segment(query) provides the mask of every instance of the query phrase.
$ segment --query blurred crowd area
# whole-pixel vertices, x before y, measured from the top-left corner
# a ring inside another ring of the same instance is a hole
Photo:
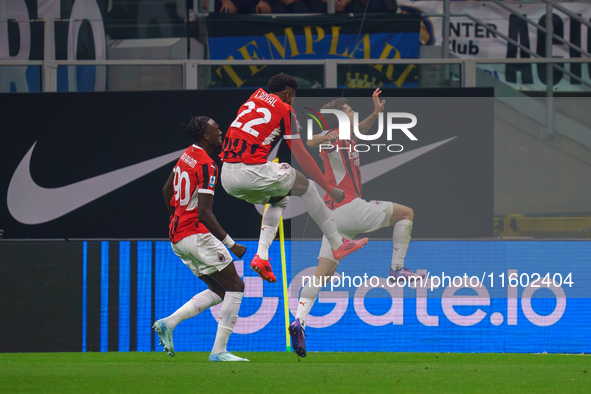
[[[104,20],[109,36],[114,39],[176,37],[186,35],[186,22],[195,22],[200,19],[200,15],[215,14],[271,15],[276,14],[284,15],[291,14],[295,15],[306,14],[328,14],[328,0],[105,0],[101,6]],[[414,0],[334,0],[335,13],[354,15],[366,13],[420,13],[422,9],[415,7],[421,5]],[[509,3],[542,3],[542,0],[500,0]],[[482,2],[487,0],[449,0],[455,2]],[[591,0],[561,0],[560,3],[569,2],[591,2]]]
[[[236,14],[320,14],[328,12],[328,0],[323,0],[108,0],[107,20],[140,20],[148,16],[158,14],[160,20],[167,19],[171,21],[183,22],[196,20],[198,12],[208,12],[213,8],[215,13]],[[335,13],[357,13],[370,12],[374,13],[387,12],[399,12],[400,7],[411,6],[416,2],[413,0],[335,0]],[[542,0],[504,0],[509,3],[540,2]],[[591,0],[561,0],[560,3],[569,2],[591,2]],[[456,2],[485,1],[487,0],[450,0]],[[215,2],[213,7],[207,2]]]
[[[209,2],[214,1],[214,9],[216,13],[241,14],[296,14],[327,13],[328,5],[326,0],[200,0],[196,1],[190,0],[110,0],[108,14],[111,19],[136,19],[148,8],[155,12],[164,12],[171,19],[195,19],[195,12],[211,10]],[[384,12],[397,12],[397,0],[335,0],[335,13]],[[410,4],[410,1],[403,1]]]
[[[327,2],[322,0],[217,0],[215,4],[215,12],[222,13],[254,13],[265,14],[269,13],[282,14],[289,13],[296,14],[319,13],[327,13]],[[364,12],[395,12],[397,7],[397,0],[335,0],[335,12],[357,13]]]

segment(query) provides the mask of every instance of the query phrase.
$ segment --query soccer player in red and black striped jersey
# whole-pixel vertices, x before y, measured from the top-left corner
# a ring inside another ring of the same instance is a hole
[[[297,82],[293,76],[282,73],[269,78],[267,91],[258,88],[240,108],[226,135],[221,156],[224,163],[221,179],[224,189],[231,195],[254,204],[271,204],[263,216],[263,220],[257,253],[251,263],[251,267],[264,279],[270,282],[277,281],[268,260],[268,250],[276,234],[282,213],[287,205],[288,195],[292,194],[301,197],[310,215],[322,230],[333,255],[339,260],[362,247],[369,240],[365,238],[355,241],[344,238],[339,235],[330,211],[323,202],[314,183],[287,163],[275,163],[267,161],[273,140],[282,134],[294,156],[307,174],[315,181],[336,201],[343,200],[343,192],[330,183],[320,170],[301,142],[296,119],[290,104],[297,88]]]
[[[412,209],[400,204],[384,201],[366,201],[362,199],[362,186],[359,153],[355,150],[356,138],[349,129],[349,139],[339,140],[339,131],[336,117],[327,115],[325,119],[329,129],[314,137],[306,143],[309,147],[316,148],[325,143],[320,153],[324,164],[324,173],[333,186],[340,188],[345,194],[343,201],[337,201],[328,194],[324,196],[325,203],[332,210],[339,232],[347,238],[352,238],[361,233],[372,232],[384,227],[393,227],[393,251],[390,272],[390,278],[404,277],[410,280],[422,276],[404,267],[404,261],[411,237],[414,213]],[[304,331],[307,318],[322,286],[335,273],[339,260],[327,252],[327,242],[323,239],[319,257],[319,263],[314,275],[319,279],[308,281],[302,289],[295,321],[289,326],[294,350],[299,356],[306,356]],[[374,112],[358,125],[358,131],[363,134],[367,133],[384,108],[385,100],[379,101],[380,89],[376,89],[373,94]],[[322,109],[336,109],[345,113],[354,125],[354,113],[346,98],[338,98],[325,105]]]
[[[207,285],[208,289],[196,295],[171,315],[155,322],[153,327],[160,338],[160,343],[169,355],[175,356],[172,334],[174,329],[180,322],[193,317],[212,306],[222,302],[217,333],[212,351],[209,357],[209,361],[249,361],[232,354],[226,350],[226,345],[236,323],[244,289],[244,283],[237,273],[231,257],[226,247],[240,258],[245,254],[247,248],[235,242],[221,227],[212,211],[214,192],[218,176],[217,166],[211,157],[215,148],[219,148],[222,143],[222,134],[215,120],[201,116],[192,118],[188,124],[183,125],[186,133],[194,142],[179,158],[163,189],[164,200],[170,215],[169,234],[172,250],[193,273]]]

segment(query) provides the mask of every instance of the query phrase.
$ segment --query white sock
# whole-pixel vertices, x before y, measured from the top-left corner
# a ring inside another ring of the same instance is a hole
[[[217,294],[208,289],[196,295],[171,315],[165,319],[166,325],[173,330],[181,322],[197,315],[212,306],[219,304],[222,300]]]
[[[317,298],[318,294],[322,288],[322,279],[313,275],[312,277],[304,286],[301,293],[296,314],[296,318],[300,321],[300,323],[304,329],[305,327],[307,318],[315,301]]]
[[[228,340],[233,331],[235,325],[238,318],[238,313],[243,295],[243,292],[226,292],[225,295],[220,312],[217,332],[212,352],[214,354],[225,353]]]
[[[392,261],[391,265],[392,269],[397,270],[403,267],[405,258],[411,238],[411,235],[413,226],[413,222],[407,219],[403,219],[395,223],[393,231],[393,248]]]
[[[316,185],[313,181],[309,180],[309,185],[307,190],[301,197],[308,212],[312,219],[317,223],[329,242],[331,249],[336,250],[342,245],[342,238],[338,231],[330,210],[326,206],[324,202],[318,193]]]
[[[259,239],[257,254],[262,260],[268,260],[268,251],[274,239],[279,226],[280,218],[288,202],[288,197],[286,197],[279,202],[269,205],[269,206],[264,213],[262,223]]]

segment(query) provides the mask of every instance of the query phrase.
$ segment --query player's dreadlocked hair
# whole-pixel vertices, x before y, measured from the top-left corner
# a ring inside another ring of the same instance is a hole
[[[211,118],[204,116],[197,116],[195,117],[191,117],[191,120],[187,123],[181,125],[184,131],[194,142],[198,142],[201,137],[205,134],[205,129],[206,125]]]
[[[267,86],[269,93],[277,93],[283,91],[286,87],[290,87],[297,90],[298,85],[296,80],[293,76],[283,73],[279,74],[275,75],[268,80]]]
[[[322,109],[334,109],[342,111],[345,105],[348,104],[348,100],[342,97],[331,101],[323,106]],[[330,114],[326,114],[325,119],[328,129],[338,129],[339,125],[337,115]]]

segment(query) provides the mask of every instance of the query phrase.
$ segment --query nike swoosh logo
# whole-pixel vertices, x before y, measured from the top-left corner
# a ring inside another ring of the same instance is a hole
[[[7,191],[7,204],[10,214],[18,221],[24,224],[38,224],[45,223],[65,215],[121,187],[177,159],[187,148],[100,175],[65,186],[54,188],[45,188],[36,184],[30,173],[30,163],[32,154],[36,144],[36,141],[19,164],[12,177]]]
[[[372,180],[405,164],[443,145],[457,138],[456,136],[403,153],[360,166],[361,172],[362,184]],[[283,214],[283,219],[290,219],[306,213],[304,205],[299,198],[294,199],[290,198],[287,206]],[[255,205],[256,209],[262,217],[264,210],[264,205]],[[269,155],[269,160],[272,160],[276,154],[275,148]],[[325,193],[321,191],[321,196]],[[276,145],[277,149],[279,144]]]

